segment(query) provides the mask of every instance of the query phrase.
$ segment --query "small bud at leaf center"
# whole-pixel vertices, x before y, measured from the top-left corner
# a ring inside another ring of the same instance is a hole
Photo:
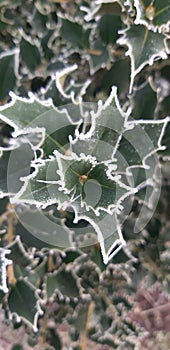
[[[81,175],[80,177],[79,175],[79,180],[81,185],[82,185],[86,182],[88,178],[87,175]]]

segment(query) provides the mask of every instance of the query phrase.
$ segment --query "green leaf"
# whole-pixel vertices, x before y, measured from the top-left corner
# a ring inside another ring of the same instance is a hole
[[[95,160],[89,156],[79,158],[72,156],[69,157],[60,155],[57,151],[56,155],[58,164],[59,164],[59,169],[58,173],[61,180],[57,182],[61,185],[60,190],[67,194],[68,194],[68,203],[77,209],[84,208],[83,210],[87,211],[91,210],[94,211],[95,215],[99,215],[100,211],[106,211],[111,213],[115,210],[119,210],[121,206],[121,202],[125,197],[133,192],[131,188],[121,183],[121,177],[116,175],[112,177],[110,176],[108,167],[103,164],[97,164]],[[62,205],[61,201],[59,205]]]
[[[40,247],[48,246],[53,247],[59,247],[59,249],[67,248],[73,246],[73,233],[72,229],[69,229],[65,224],[65,220],[58,215],[58,218],[52,210],[41,210],[34,207],[27,206],[23,206],[18,205],[15,210],[18,218],[22,226],[20,227],[20,235],[22,235],[23,228],[21,227],[23,226],[26,231],[23,232],[22,240],[25,240],[24,234],[31,235],[28,241],[29,245],[32,239],[32,235],[40,241]],[[33,244],[36,245],[36,241],[35,243],[33,239]]]
[[[106,213],[107,214],[97,218],[94,223],[90,220],[91,225],[93,226],[96,231],[100,245],[103,258],[103,261],[106,265],[126,244],[126,243],[123,237],[120,225],[116,214],[109,215]]]
[[[106,93],[108,96],[113,86],[117,86],[119,99],[122,100],[128,94],[130,82],[130,61],[129,57],[123,57],[113,63],[112,67],[108,70],[105,73],[102,80],[102,88]],[[122,73],[123,79],[120,79],[120,72]]]
[[[155,173],[155,169],[158,163],[158,159],[150,156],[159,150],[163,150],[162,137],[170,118],[159,120],[133,120],[130,116],[130,110],[124,113],[119,104],[115,87],[112,92],[107,101],[103,105],[99,101],[97,111],[91,113],[91,121],[85,122],[83,127],[86,132],[79,133],[77,129],[75,140],[69,137],[71,145],[67,145],[69,152],[64,155],[51,147],[52,156],[48,159],[34,160],[31,165],[36,169],[29,177],[25,177],[23,186],[13,199],[13,203],[27,203],[41,208],[45,208],[52,204],[57,204],[59,210],[67,210],[70,206],[75,214],[73,225],[77,224],[82,220],[88,222],[93,228],[96,233],[101,246],[104,262],[106,263],[125,245],[117,216],[123,210],[125,198],[139,191],[141,185],[151,184]],[[49,232],[46,239],[40,234],[40,239],[46,240],[52,244],[64,247],[68,247],[72,242],[69,231],[59,218],[51,222],[46,231],[46,214],[40,211],[39,218],[31,213],[32,217],[27,213],[26,224],[34,235],[41,231],[37,228],[42,227],[42,232]],[[52,232],[58,233],[57,238]],[[137,173],[139,169],[141,176]],[[76,232],[75,226],[72,230]]]
[[[53,78],[49,83],[46,88],[43,96],[45,100],[48,100],[50,98],[52,99],[54,106],[62,106],[69,102],[71,102],[71,99],[67,100],[69,99],[66,100],[59,91],[56,85],[56,77],[53,77]],[[55,68],[55,64],[54,62],[54,66]],[[50,67],[49,68],[50,70]]]
[[[116,151],[120,136],[126,128],[126,123],[129,116],[129,111],[126,113],[124,113],[120,106],[117,96],[117,91],[116,87],[113,87],[109,97],[103,105],[100,100],[97,106],[97,110],[98,111],[94,112],[96,105],[91,106],[93,109],[91,113],[91,119],[90,123],[87,119],[87,126],[85,122],[84,124],[89,128],[88,132],[81,132],[75,140],[70,139],[71,145],[71,149],[74,153],[79,155],[82,153],[86,155],[86,156],[90,155],[96,158],[100,162],[104,161],[105,163],[113,159],[113,155]]]
[[[36,133],[40,135],[41,132],[41,137],[38,141],[36,146],[35,144],[32,146],[39,148],[43,144],[44,152],[46,156],[53,153],[53,150],[59,149],[63,152],[66,152],[69,139],[69,135],[74,136],[75,130],[80,125],[81,121],[79,118],[77,121],[78,112],[78,108],[74,116],[74,120],[71,119],[67,110],[64,108],[60,110],[52,105],[52,101],[48,101],[42,102],[36,98],[33,94],[30,93],[30,97],[29,99],[18,97],[14,94],[11,94],[12,98],[11,102],[4,106],[0,107],[0,119],[11,126],[15,129],[15,137],[21,134]]]
[[[10,293],[9,292],[8,303],[10,312],[20,318],[27,324],[32,327],[35,332],[38,330],[37,327],[38,317],[43,314],[40,305],[40,299],[37,295],[36,289],[27,281],[23,279],[20,280],[18,280],[16,284],[12,287]]]
[[[11,146],[11,151],[5,150],[5,148],[0,148],[4,151],[0,159],[0,173],[1,177],[0,182],[0,197],[2,198],[6,196],[11,196],[17,193],[21,188],[23,184],[20,180],[21,177],[27,176],[30,174],[31,162],[34,157],[34,152],[32,148],[28,142],[21,142],[26,140],[21,137],[16,140],[16,143],[9,145],[9,150]],[[33,142],[34,138],[33,136],[30,140]],[[38,141],[35,136],[35,141]]]
[[[161,33],[156,33],[149,29],[143,25],[132,25],[121,31],[122,36],[117,42],[121,45],[128,45],[128,50],[125,55],[129,55],[131,60],[131,80],[130,93],[132,89],[135,76],[141,71],[144,66],[148,64],[152,65],[155,60],[161,58],[166,60],[167,56],[165,45],[165,36]]]
[[[79,23],[73,22],[71,20],[63,18],[62,20],[61,29],[61,36],[64,40],[75,48],[79,48],[84,49],[88,47],[89,45],[89,40],[90,28],[88,29],[87,27],[87,29]]]
[[[122,11],[124,8],[124,1],[122,0],[115,0],[112,2],[105,2],[105,0],[101,1],[99,1],[96,7],[96,3],[91,3],[91,7],[89,8],[86,17],[85,15],[85,20],[88,21],[92,20],[93,19],[97,16],[108,14],[121,15]]]
[[[9,257],[14,263],[15,264],[19,264],[17,265],[25,267],[30,264],[31,264],[33,257],[33,256],[26,251],[22,243],[19,234],[12,243],[8,245],[8,249],[10,249],[10,253]]]
[[[153,3],[147,0],[134,0],[134,5],[136,8],[137,13],[136,16],[135,24],[143,24],[149,28],[151,28],[155,31],[156,30],[162,31],[169,30],[168,26],[170,22],[170,0],[154,0],[154,2]]]
[[[118,147],[117,160],[117,165],[120,172],[133,171],[133,169],[138,167],[142,168],[147,169],[147,162],[150,156],[155,153],[159,150],[163,150],[166,148],[162,144],[162,138],[165,132],[165,130],[169,122],[169,118],[165,118],[161,120],[134,120],[131,122],[129,122],[129,125],[133,125],[132,129],[126,130],[122,138]],[[158,159],[155,154],[155,164],[156,166],[156,159],[158,165]],[[149,171],[153,171],[152,176],[154,172],[154,167]]]
[[[30,94],[30,98],[28,99],[17,97],[13,92],[11,95],[12,101],[4,106],[0,107],[1,114],[0,116],[3,121],[10,125],[14,128],[16,132],[22,132],[26,129],[29,128],[29,129],[38,127],[42,127],[42,123],[39,122],[39,116],[40,116],[53,110],[53,109],[50,102],[42,103],[38,98],[37,100],[33,94]],[[24,119],[23,117],[24,114]]]
[[[132,116],[135,120],[137,118],[140,119],[154,119],[154,113],[156,108],[157,102],[157,98],[156,93],[152,88],[148,82],[146,80],[145,84],[142,84],[142,87],[138,86],[140,87],[134,89],[134,92],[131,97],[132,108]]]
[[[73,271],[69,268],[64,269],[62,268],[56,272],[48,274],[45,283],[45,292],[47,299],[51,298],[54,294],[58,293],[61,298],[64,297],[68,299],[73,298],[78,298],[81,294],[81,288],[78,279],[75,275]]]
[[[6,254],[9,254],[10,252],[10,250],[6,249],[0,248],[0,290],[1,290],[5,293],[9,292],[8,291],[8,288],[6,282],[6,268],[10,263],[11,265],[12,261],[6,258]]]
[[[40,207],[40,206],[44,208],[52,204],[55,204],[62,200],[63,202],[67,201],[67,196],[59,191],[59,186],[58,181],[61,179],[57,173],[59,168],[57,163],[56,158],[52,157],[50,159],[44,160],[42,164],[33,163],[35,170],[29,177],[23,178],[24,184],[19,193],[18,192],[12,201],[17,203],[17,201],[26,203]]]
[[[91,37],[91,46],[89,50],[90,55],[88,57],[89,62],[90,66],[90,71],[91,75],[95,75],[94,74],[98,69],[103,68],[109,66],[110,62],[109,54],[108,49],[104,43],[102,42],[100,38],[95,39],[92,35]]]
[[[31,270],[31,274],[29,274],[27,278],[28,278],[29,282],[35,286],[37,288],[41,288],[42,284],[44,280],[44,277],[47,271],[48,267],[48,259],[46,255],[43,260],[42,258],[42,262],[38,263],[38,265],[34,268]]]
[[[72,101],[73,102],[75,106],[80,103],[81,97],[86,91],[87,88],[90,82],[89,78],[85,83],[84,80],[79,78],[78,64],[74,64],[74,65],[63,68],[65,69],[60,69],[56,74],[56,81],[55,83],[58,90],[57,94],[58,96],[60,92],[61,97],[68,100],[68,102]],[[74,79],[74,75],[75,73],[75,77]]]
[[[16,83],[17,78],[19,77],[18,72],[19,59],[18,57],[19,53],[17,49],[1,53],[0,56],[0,82],[1,80],[0,89],[0,101],[2,101],[9,97],[9,93],[10,91],[15,89]]]
[[[75,157],[73,156],[62,156],[59,152],[55,152],[56,158],[56,160],[58,164],[59,169],[58,173],[60,177],[60,181],[58,182],[61,186],[61,190],[62,190],[66,193],[70,194],[75,188],[76,187],[80,188],[81,184],[81,180],[83,182],[83,178],[81,179],[81,176],[86,176],[90,171],[95,163],[93,159],[89,157],[84,159]]]
[[[100,20],[98,25],[99,31],[100,36],[104,43],[105,42],[107,44],[111,43],[111,44],[115,43],[118,38],[118,30],[122,29],[121,28],[122,23],[120,18],[121,17],[110,14],[106,15],[103,15]]]
[[[10,155],[10,152],[4,152],[0,159],[0,198],[2,198],[8,195],[9,191],[8,192],[7,179],[7,168]]]
[[[27,41],[23,36],[20,43],[20,52],[21,58],[23,62],[31,72],[34,72],[36,69],[41,63],[41,58],[40,53],[38,47],[34,44],[29,41],[31,41],[30,38],[27,38]]]
[[[35,10],[32,18],[32,26],[35,32],[39,34],[39,36],[45,35],[47,31],[47,27],[46,25],[48,18],[48,17],[39,12],[40,11]]]

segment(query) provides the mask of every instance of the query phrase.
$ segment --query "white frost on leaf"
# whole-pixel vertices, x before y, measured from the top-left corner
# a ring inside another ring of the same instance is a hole
[[[8,265],[12,264],[12,260],[6,258],[6,254],[9,254],[11,250],[7,249],[0,248],[0,290],[1,290],[5,293],[9,292],[8,291],[8,289],[6,279],[7,278],[6,273],[6,269]]]

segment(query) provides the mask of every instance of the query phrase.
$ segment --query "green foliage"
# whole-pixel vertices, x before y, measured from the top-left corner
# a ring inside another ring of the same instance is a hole
[[[165,346],[168,350],[168,311],[170,286],[169,273],[170,248],[168,211],[169,205],[169,161],[170,151],[169,122],[170,108],[169,101],[170,89],[169,32],[170,2],[159,0],[72,1],[12,1],[5,0],[0,2],[0,162],[0,300],[6,315],[15,328],[26,328],[28,347],[47,349],[74,349],[84,350],[89,348],[124,349],[149,349],[149,342],[156,350],[163,333]],[[19,342],[11,344],[11,349],[26,347]],[[160,323],[155,321],[158,311]]]

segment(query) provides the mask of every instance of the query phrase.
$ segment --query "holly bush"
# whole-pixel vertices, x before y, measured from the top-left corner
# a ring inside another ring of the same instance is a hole
[[[169,58],[170,48],[170,0],[104,0],[88,1],[52,0],[20,1],[0,0],[0,9],[0,204],[0,301],[3,314],[0,341],[5,340],[9,350],[43,349],[84,350],[92,346],[95,350],[123,349],[168,349],[170,345],[168,316],[170,303],[169,299],[170,281],[169,275],[170,247],[169,215],[170,189],[169,161],[170,157],[170,62]],[[5,336],[9,328],[13,338]]]

